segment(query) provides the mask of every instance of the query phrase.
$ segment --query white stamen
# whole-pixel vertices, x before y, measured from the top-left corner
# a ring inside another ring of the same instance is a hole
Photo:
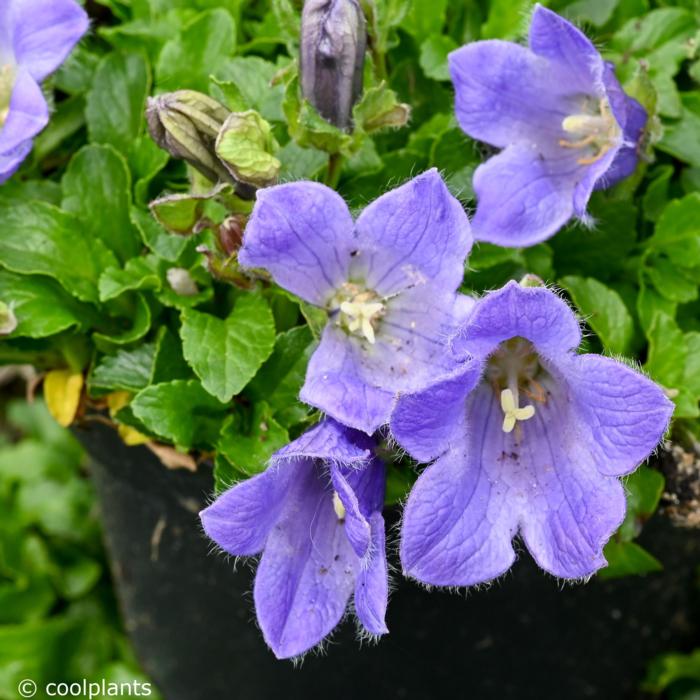
[[[583,149],[589,147],[595,149],[593,155],[583,156],[576,161],[580,164],[586,165],[596,162],[618,143],[622,132],[606,98],[599,100],[597,113],[589,113],[583,112],[570,115],[563,119],[561,125],[563,130],[577,138],[575,140],[559,139],[559,145],[564,148],[573,149]]]
[[[344,521],[346,516],[346,510],[337,492],[334,490],[332,499],[334,510],[339,521]]]
[[[512,389],[508,388],[501,391],[500,402],[501,400],[501,407],[504,413],[504,418],[502,428],[505,433],[512,432],[518,420],[524,421],[533,417],[535,413],[535,408],[531,405],[523,407],[519,407],[517,398]]]

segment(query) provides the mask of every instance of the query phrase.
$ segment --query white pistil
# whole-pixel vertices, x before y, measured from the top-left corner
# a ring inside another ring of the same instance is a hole
[[[334,490],[332,499],[333,505],[334,510],[339,521],[344,521],[346,516],[346,510],[337,492]]]
[[[592,164],[604,156],[609,150],[615,146],[620,135],[620,128],[614,116],[606,99],[602,98],[599,103],[599,114],[582,113],[570,115],[564,118],[561,125],[564,131],[578,138],[574,140],[560,139],[559,144],[563,148],[580,149],[590,146],[596,149],[595,154],[577,159],[578,164],[585,165]]]
[[[347,328],[351,332],[360,331],[370,344],[374,344],[375,340],[375,334],[372,322],[376,316],[383,312],[384,306],[381,302],[371,302],[343,301],[340,306],[340,311],[350,318]]]
[[[535,413],[535,408],[531,405],[523,407],[518,407],[518,397],[510,388],[502,389],[500,397],[501,407],[504,413],[504,418],[502,428],[505,433],[511,433],[516,426],[517,421],[524,421],[533,417]]]

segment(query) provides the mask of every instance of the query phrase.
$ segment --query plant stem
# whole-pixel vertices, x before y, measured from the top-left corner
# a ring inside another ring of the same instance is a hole
[[[325,184],[331,188],[335,188],[339,181],[342,169],[343,156],[339,153],[333,153],[329,155],[327,171],[325,179]]]

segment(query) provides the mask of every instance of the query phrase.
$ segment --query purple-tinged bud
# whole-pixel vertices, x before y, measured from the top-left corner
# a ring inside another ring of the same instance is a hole
[[[227,217],[219,226],[217,238],[220,248],[227,256],[231,256],[239,250],[242,244],[244,230],[246,222],[246,217],[239,214],[235,214]]]
[[[224,105],[204,94],[190,90],[180,90],[149,98],[146,111],[146,116],[150,134],[156,144],[176,158],[184,159],[212,182],[226,182],[237,184],[234,178],[218,158],[215,151],[215,142],[219,132],[230,111]]]
[[[347,129],[350,125],[351,111],[362,90],[363,71],[367,36],[365,18],[357,0],[306,0],[302,11],[300,50],[300,79],[302,94],[328,122],[341,129]]]

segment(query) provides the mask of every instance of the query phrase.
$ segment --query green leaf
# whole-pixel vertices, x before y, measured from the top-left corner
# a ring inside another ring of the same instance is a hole
[[[206,389],[214,396],[225,402],[241,391],[255,375],[257,371],[273,350],[275,335],[274,320],[268,305],[263,297],[251,293],[240,296],[237,300],[234,309],[227,319],[223,320],[208,314],[189,309],[183,312],[181,333],[184,356]]]
[[[109,145],[89,145],[84,147],[73,156],[62,179],[63,197],[62,208],[80,218],[88,234],[99,239],[124,262],[139,253],[142,245],[139,234],[129,220],[129,210],[131,203],[131,185],[129,168],[123,157]]]
[[[2,224],[2,234],[0,238],[0,264],[12,271],[24,274],[38,274],[53,277],[72,295],[83,301],[98,302],[97,283],[102,270],[118,263],[113,254],[98,240],[89,235],[75,217],[43,202],[35,202],[30,205],[21,203],[12,206],[0,205],[0,220]]]
[[[161,327],[156,342],[156,349],[152,372],[151,383],[159,383],[179,379],[188,379],[193,377],[193,373],[184,358],[180,338],[174,334],[166,327]]]
[[[34,142],[34,156],[37,161],[42,160],[85,125],[85,102],[83,96],[76,96],[59,102],[56,112],[52,114],[48,127],[38,135]]]
[[[619,294],[594,278],[584,278],[572,276],[561,278],[560,283],[571,295],[574,302],[584,316],[588,324],[600,338],[606,350],[613,354],[624,354],[628,351],[633,331],[633,324],[631,316]]]
[[[651,249],[658,250],[666,254],[672,262],[680,267],[692,267],[700,265],[700,193],[691,193],[680,199],[671,201],[663,211],[656,225],[654,234],[647,242],[647,246]]]
[[[682,94],[680,98],[681,104],[680,119],[665,126],[663,137],[655,146],[659,150],[666,152],[674,157],[695,167],[700,167],[700,140],[696,137],[700,131],[700,92]]]
[[[243,101],[234,111],[242,111],[246,109],[254,109],[269,121],[283,121],[282,102],[285,90],[283,83],[272,85],[272,80],[282,66],[270,62],[256,56],[239,56],[224,62],[221,66],[217,66],[216,76],[218,80],[234,84]],[[224,91],[227,95],[232,96],[230,92]]]
[[[114,52],[106,55],[100,62],[97,68],[92,89],[87,93],[86,116],[90,141],[109,144],[122,153],[128,153],[134,140],[140,135],[144,122],[145,101],[149,88],[149,77],[147,64],[140,54],[122,54]]]
[[[306,326],[300,326],[279,334],[275,343],[274,351],[251,382],[247,391],[257,401],[265,400],[275,413],[284,410],[291,411],[293,418],[299,418],[299,411],[295,412],[290,409],[301,408],[301,419],[307,412],[298,404],[298,397],[305,378],[308,361],[316,346],[310,328]]]
[[[353,119],[356,127],[366,133],[372,133],[388,127],[395,128],[404,126],[408,121],[410,114],[409,106],[400,102],[395,92],[388,87],[386,83],[382,83],[365,91],[361,99],[353,109]],[[305,102],[302,107],[300,119],[303,125]],[[349,147],[341,141],[340,149]]]
[[[457,44],[451,37],[443,35],[433,35],[425,40],[421,45],[420,50],[419,64],[427,77],[440,81],[446,81],[450,79],[447,60],[448,53],[457,48]]]
[[[490,7],[487,21],[482,27],[482,39],[513,39],[519,37],[524,31],[529,12],[533,4],[532,0],[493,0],[489,3]]]
[[[325,166],[328,158],[327,154],[314,148],[303,148],[291,139],[277,154],[281,163],[280,180],[284,182],[290,181],[314,179]]]
[[[53,335],[72,327],[79,327],[94,319],[95,313],[93,309],[79,302],[65,292],[58,283],[47,277],[20,275],[0,270],[0,301],[10,306],[18,322],[16,329],[7,337],[22,337],[39,338]]]
[[[148,333],[151,323],[151,309],[145,296],[140,293],[133,294],[133,301],[127,315],[117,319],[118,327],[93,333],[93,338],[100,349],[109,348],[113,346],[129,344],[141,339]]]
[[[156,349],[156,343],[147,343],[132,349],[120,349],[113,355],[104,356],[93,371],[89,380],[90,392],[94,395],[120,390],[124,391],[137,392],[150,384],[152,375]]]
[[[608,566],[599,572],[598,576],[603,579],[610,579],[633,575],[641,575],[662,570],[662,565],[655,557],[634,542],[620,542],[612,540],[604,547],[604,555],[608,562]]]
[[[664,489],[665,479],[659,471],[641,465],[635,472],[625,480],[625,489],[627,493],[627,511],[625,519],[616,536],[623,541],[630,541],[639,535],[642,523],[655,512]]]
[[[149,186],[154,177],[165,167],[169,159],[169,154],[157,146],[150,137],[145,135],[137,138],[132,144],[129,154],[129,166],[133,174],[135,182],[134,189],[134,199],[138,205],[143,206],[147,203]]]
[[[146,289],[159,290],[162,284],[157,267],[157,260],[151,256],[133,258],[127,262],[124,268],[110,267],[103,272],[99,280],[99,293],[101,301],[107,301],[117,297],[126,292]]]
[[[150,213],[136,207],[132,207],[130,214],[131,221],[136,227],[140,234],[144,244],[159,257],[171,262],[177,261],[187,246],[188,242],[186,238],[169,233],[152,217]]]
[[[216,8],[199,14],[182,29],[179,35],[167,42],[161,51],[156,68],[157,84],[162,90],[171,91],[188,88],[207,92],[210,74],[214,73],[223,61],[233,53],[235,48],[236,29],[234,21],[230,13],[224,9]]]
[[[644,690],[660,694],[673,683],[685,681],[694,681],[700,684],[700,648],[687,654],[673,653],[663,655],[654,659],[648,670],[648,674],[644,682]],[[679,700],[693,700],[698,696],[690,688],[686,694],[681,691],[678,695],[673,694],[668,696]]]
[[[238,470],[248,475],[253,475],[264,471],[272,454],[289,442],[289,437],[286,430],[276,422],[268,405],[263,402],[256,404],[247,416],[237,413],[227,419],[223,426],[217,449]]]
[[[169,382],[148,386],[136,395],[130,405],[133,414],[150,432],[172,442],[177,446],[186,449],[194,447],[211,446],[217,441],[226,406],[203,389],[198,380],[176,380]]]
[[[669,165],[664,165],[656,169],[644,195],[643,200],[643,210],[645,219],[653,222],[657,221],[668,202],[669,186],[670,180],[673,174],[673,167]]]
[[[447,0],[433,0],[429,2],[426,0],[414,0],[413,2],[407,3],[409,7],[407,12],[401,23],[401,27],[417,39],[422,40],[434,34],[440,34],[444,25],[447,6]]]
[[[695,278],[684,269],[678,267],[667,258],[663,257],[654,258],[647,270],[647,274],[660,294],[672,302],[684,303],[692,301],[698,298],[698,287]]]

